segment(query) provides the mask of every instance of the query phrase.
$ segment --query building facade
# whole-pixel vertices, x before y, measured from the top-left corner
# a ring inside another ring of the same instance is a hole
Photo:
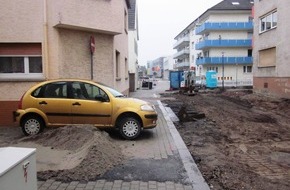
[[[17,108],[17,104],[24,92],[35,83],[46,80],[60,78],[75,78],[90,79],[101,82],[113,87],[126,94],[129,92],[128,55],[128,8],[130,8],[130,4],[129,0],[93,1],[82,2],[77,0],[65,0],[59,1],[55,0],[47,1],[49,0],[35,1],[31,0],[23,1],[20,0],[8,1],[1,0],[0,14],[1,18],[0,23],[1,27],[0,34],[0,107],[0,126],[5,126],[13,124],[12,112]]]
[[[290,13],[289,14],[290,1],[280,0],[273,1],[259,0],[255,0],[254,18],[255,22],[254,45],[254,64],[253,68],[254,74],[254,83],[253,87],[255,92],[278,97],[290,98],[290,51],[289,53],[290,45],[288,38],[288,33],[290,30],[290,24],[288,20]]]
[[[251,86],[253,82],[252,67],[253,62],[252,53],[252,38],[253,34],[252,7],[254,5],[252,0],[224,0],[206,11],[195,20],[176,37],[178,46],[176,47],[185,47],[184,52],[186,56],[184,60],[186,64],[181,64],[188,67],[184,69],[195,69],[197,77],[201,78],[205,78],[206,72],[212,70],[217,72],[218,86]]]
[[[129,11],[129,31],[128,35],[129,39],[129,86],[130,92],[134,92],[135,91],[139,88],[138,84],[138,42],[139,38],[138,21],[138,14],[137,1],[135,0],[130,0],[130,2],[131,8],[127,11]]]
[[[190,35],[190,30],[188,27],[184,30],[174,38],[176,41],[177,42],[173,45],[173,49],[176,49],[177,51],[173,56],[173,57],[175,60],[175,69],[178,70],[182,71],[183,70],[188,70],[190,67],[190,40],[191,42]]]
[[[164,69],[163,74],[163,79],[168,80],[169,80],[169,75],[171,73],[169,72],[173,70],[174,62],[173,56],[166,56],[165,58],[164,56],[163,69]]]
[[[163,65],[164,61],[164,57],[159,57],[159,58],[147,62],[147,75],[152,77],[159,78],[163,78],[163,73],[164,69]]]

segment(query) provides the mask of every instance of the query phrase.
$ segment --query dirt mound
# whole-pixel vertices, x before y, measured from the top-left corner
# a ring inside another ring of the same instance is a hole
[[[113,142],[107,133],[89,125],[84,125],[80,126],[68,126],[57,128],[48,129],[36,136],[29,137],[25,137],[19,140],[19,142],[30,143],[32,142],[50,148],[55,159],[61,159],[58,167],[47,167],[49,170],[38,171],[37,175],[38,179],[43,180],[52,179],[65,182],[74,181],[85,181],[96,180],[101,175],[115,166],[121,164],[124,159],[124,156],[121,151],[121,148]],[[42,160],[37,159],[37,163],[42,163]],[[65,155],[61,154],[65,151]],[[63,168],[68,168],[70,169],[61,169]],[[59,156],[62,158],[57,158]]]
[[[47,128],[46,131],[35,136],[31,136],[25,137],[19,140],[24,142],[33,141],[44,146],[48,146],[52,148],[52,149],[69,150],[76,150],[82,147],[84,144],[92,139],[94,135],[94,133],[99,134],[100,138],[105,139],[103,138],[104,134],[100,130],[92,126],[87,125],[84,125],[80,126],[68,126],[56,128]]]

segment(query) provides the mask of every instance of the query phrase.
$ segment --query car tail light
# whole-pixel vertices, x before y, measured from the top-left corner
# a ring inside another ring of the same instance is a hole
[[[22,105],[23,97],[25,93],[24,93],[21,98],[18,104],[18,109],[22,109]]]

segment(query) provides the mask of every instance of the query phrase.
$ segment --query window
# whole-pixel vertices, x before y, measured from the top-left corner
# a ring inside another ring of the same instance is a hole
[[[218,67],[207,67],[207,71],[216,71],[217,74],[218,72]]]
[[[19,73],[25,74],[38,73],[42,73],[42,58],[40,57],[30,57],[12,56],[0,56],[0,74],[4,74],[4,73],[8,74]]]
[[[73,82],[72,85],[72,97],[75,99],[88,99],[88,95],[86,89],[84,89],[83,83],[77,82]]]
[[[37,43],[0,43],[0,80],[21,79],[43,79],[43,66],[41,52],[41,44]]]
[[[116,56],[115,54],[116,58],[115,56],[116,61],[115,59],[116,65],[116,80],[120,80],[120,52],[116,51]]]
[[[109,101],[109,97],[108,96],[103,90],[98,87],[91,84],[85,83],[84,86],[85,88],[83,90],[87,99],[94,100],[95,100],[99,97],[103,97],[105,100]]]
[[[258,54],[259,54],[259,65],[257,66],[262,67],[271,67],[276,65],[276,47],[272,48],[266,49],[263,50],[260,50]]]
[[[243,66],[243,72],[246,73],[252,73],[252,66]]]
[[[125,60],[125,78],[128,79],[129,75],[128,65],[128,61],[126,57]]]
[[[32,95],[33,97],[40,98],[67,98],[67,83],[65,82],[57,82],[55,83],[51,83],[44,86],[40,87],[33,92]]]
[[[124,12],[124,29],[127,34],[128,28],[128,15],[126,9]]]
[[[94,100],[98,100],[98,98],[102,97],[104,100],[109,101],[109,97],[108,96],[103,90],[96,86],[91,84],[79,82],[73,82],[72,85],[72,98],[77,99]]]
[[[264,32],[277,27],[277,12],[276,10],[268,14],[267,15],[260,18],[260,32]]]

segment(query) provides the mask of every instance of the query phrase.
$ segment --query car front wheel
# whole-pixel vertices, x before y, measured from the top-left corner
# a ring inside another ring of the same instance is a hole
[[[120,134],[126,139],[130,140],[134,139],[138,137],[141,131],[141,126],[140,122],[136,119],[132,117],[127,117],[129,118],[124,118],[120,121],[119,128]]]
[[[44,124],[41,118],[36,116],[30,116],[32,117],[28,117],[24,119],[21,125],[23,133],[27,136],[31,135],[35,135],[41,132],[42,132],[43,128],[44,128]]]

